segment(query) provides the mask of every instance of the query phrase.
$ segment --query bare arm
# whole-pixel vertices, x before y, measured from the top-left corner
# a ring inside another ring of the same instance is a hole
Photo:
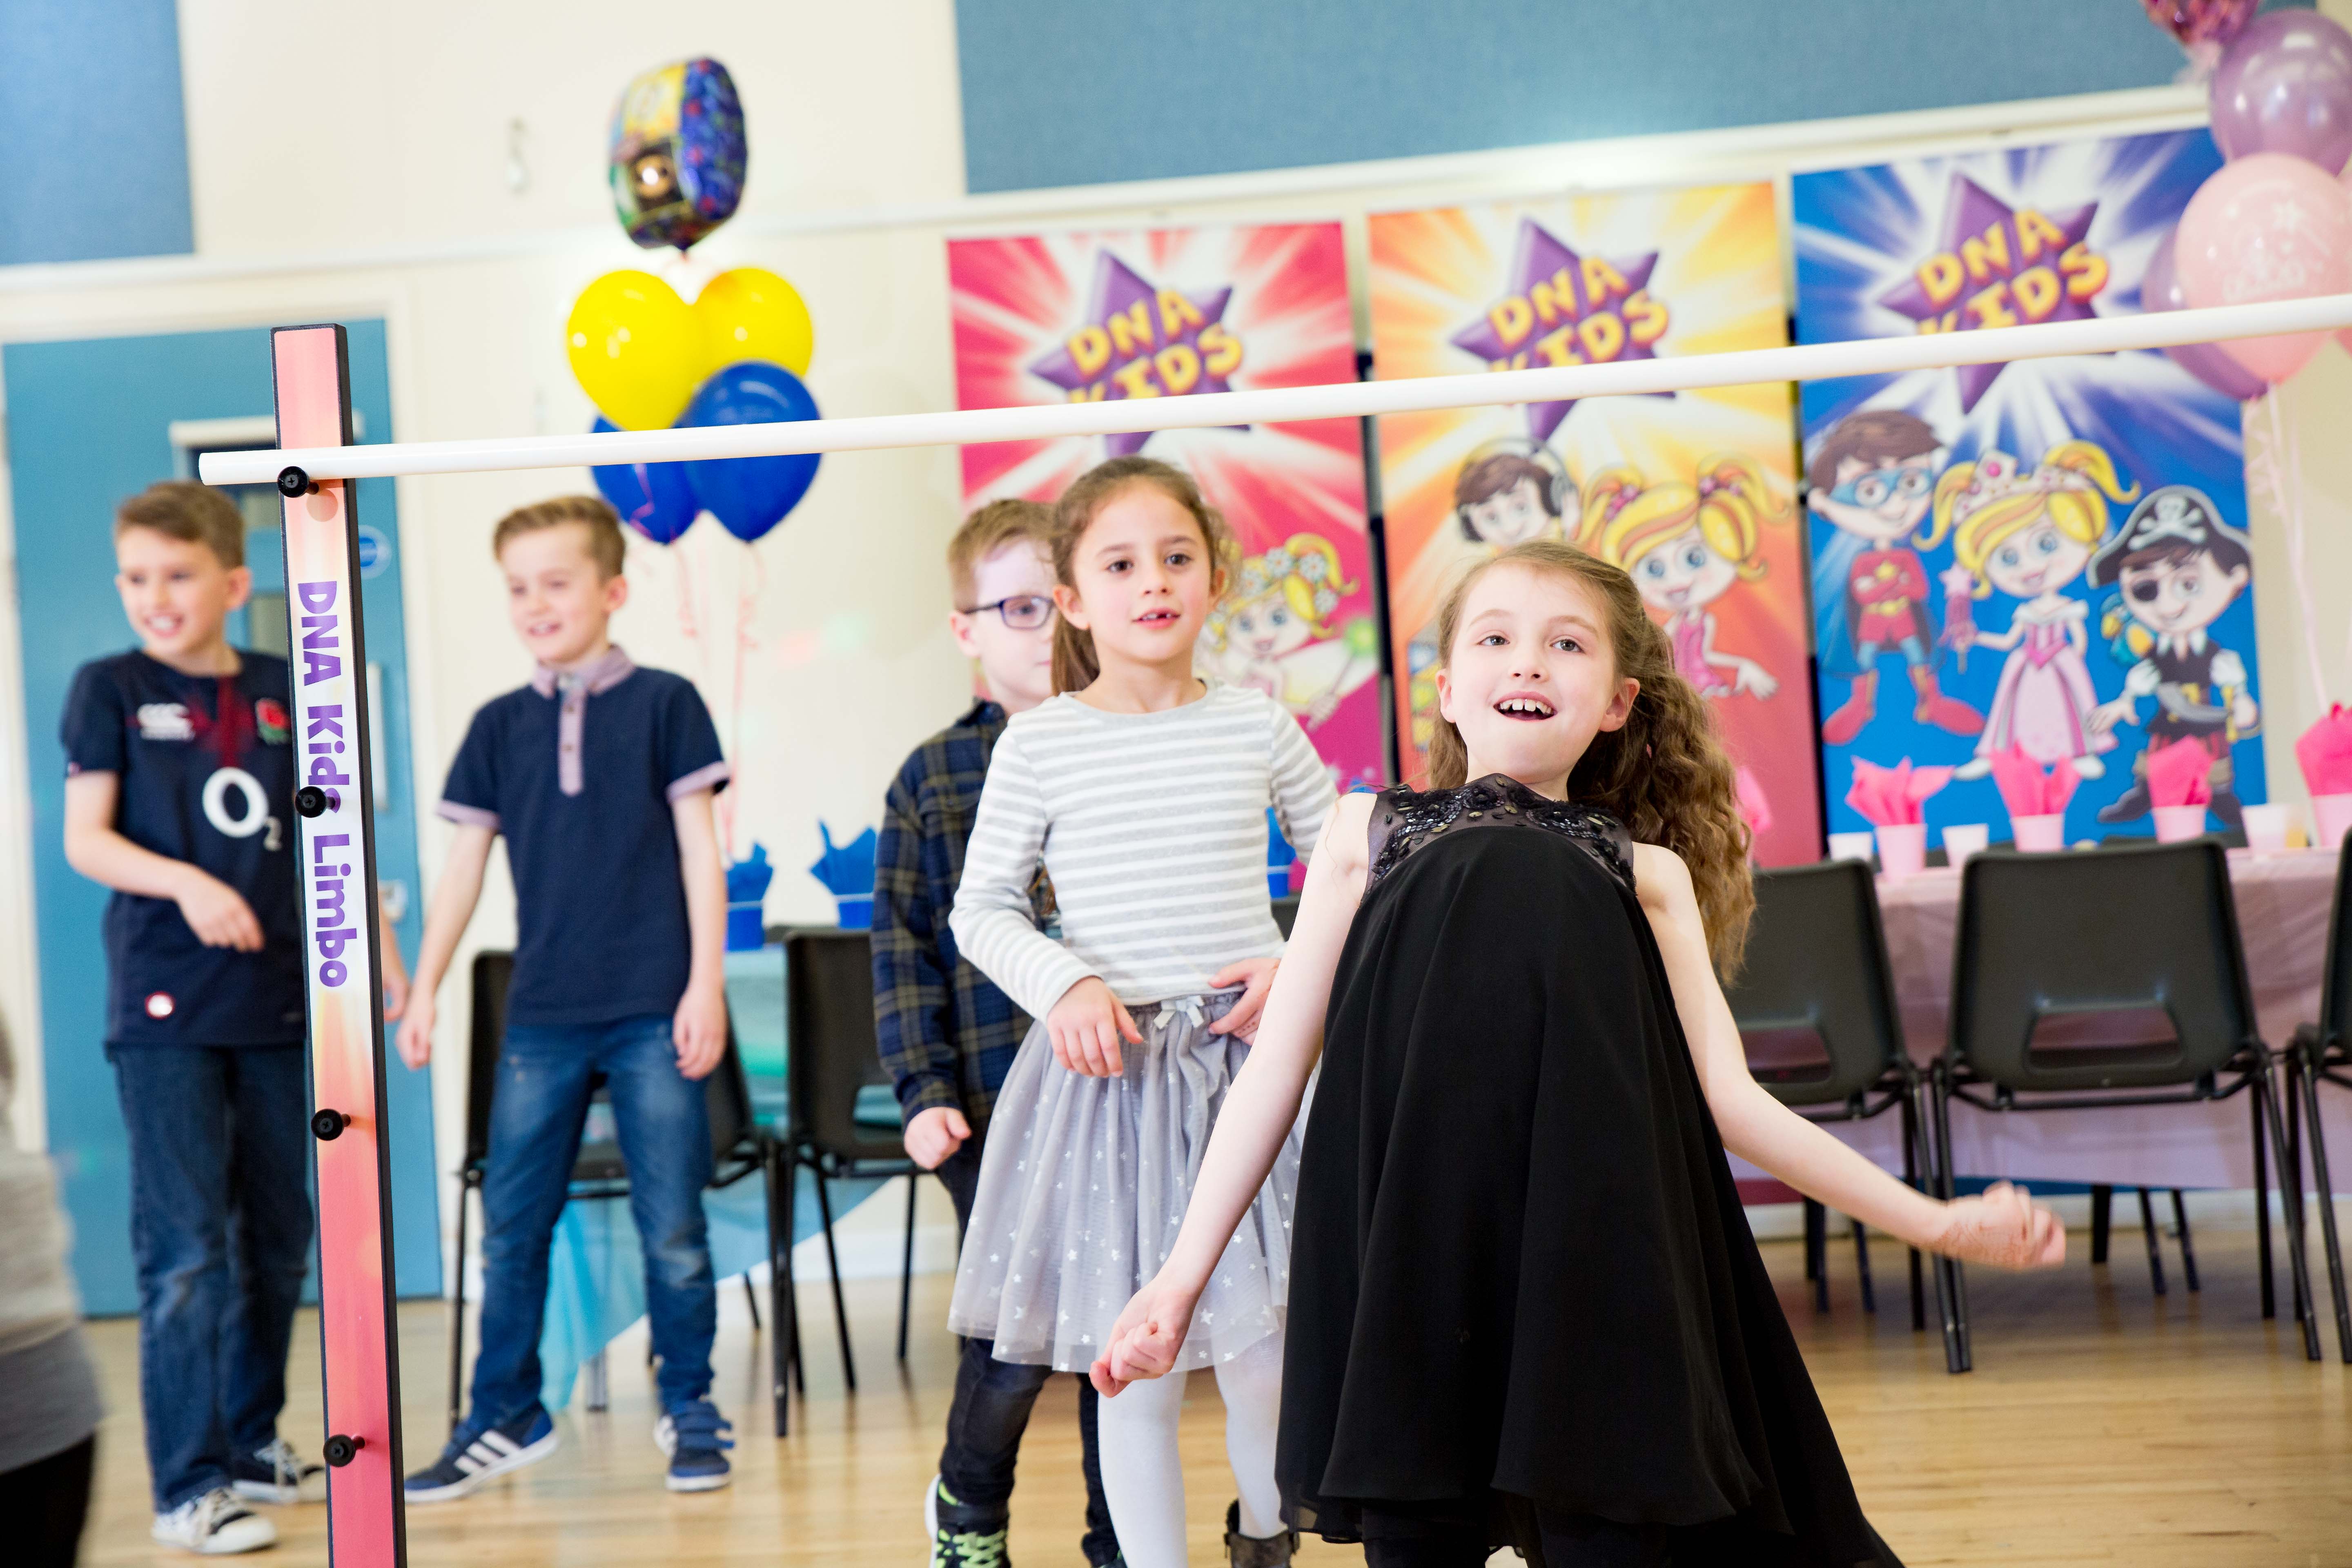
[[[726,1024],[724,963],[727,899],[724,867],[712,818],[712,791],[706,789],[687,794],[672,803],[688,915],[691,957],[688,982],[673,1023],[679,1070],[689,1079],[701,1079],[716,1068],[724,1052]]]
[[[424,1067],[430,1058],[436,993],[478,900],[486,865],[496,833],[493,827],[458,824],[448,856],[433,893],[396,1043],[402,1060],[413,1069]]]
[[[2063,1231],[2047,1210],[2032,1206],[2010,1189],[1948,1205],[1921,1194],[1770,1096],[1751,1076],[1733,1016],[1715,974],[1687,868],[1673,852],[1649,845],[1635,846],[1636,885],[1656,940],[1707,1104],[1726,1148],[1825,1205],[1921,1247],[2011,1268],[2045,1266],[2063,1259]]]
[[[1258,1194],[1296,1119],[1307,1082],[1320,1055],[1322,1026],[1339,956],[1360,898],[1367,871],[1366,838],[1372,795],[1358,793],[1342,798],[1332,811],[1310,866],[1297,920],[1252,1051],[1226,1094],[1171,1257],[1128,1306],[1091,1374],[1097,1389],[1110,1394],[1129,1382],[1169,1371],[1188,1332],[1193,1306],[1243,1216]]]
[[[177,860],[138,846],[115,828],[121,778],[113,772],[83,772],[66,780],[64,849],[69,865],[79,874],[118,891],[175,901],[194,934],[206,945],[258,952],[266,943],[263,930],[248,903],[237,890],[190,862]]]

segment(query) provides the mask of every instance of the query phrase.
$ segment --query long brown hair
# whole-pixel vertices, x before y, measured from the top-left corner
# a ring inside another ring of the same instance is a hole
[[[1507,565],[1567,576],[1590,588],[1605,613],[1617,675],[1637,680],[1640,689],[1623,727],[1597,734],[1568,777],[1570,798],[1609,810],[1625,824],[1635,840],[1661,845],[1681,857],[1690,872],[1711,952],[1720,973],[1737,973],[1754,903],[1748,856],[1749,834],[1738,810],[1734,772],[1705,699],[1675,669],[1670,641],[1648,616],[1632,579],[1624,571],[1563,542],[1533,540],[1512,546],[1470,570],[1453,586],[1436,620],[1440,662],[1447,664],[1472,587],[1487,573]],[[1468,753],[1457,726],[1439,714],[1428,747],[1428,787],[1450,790],[1466,782]]]
[[[1157,489],[1185,510],[1199,527],[1211,568],[1213,605],[1222,595],[1237,552],[1233,534],[1220,513],[1206,502],[1194,480],[1182,468],[1139,455],[1105,460],[1073,482],[1055,505],[1049,546],[1055,577],[1062,585],[1076,590],[1074,562],[1083,536],[1103,506],[1126,490],[1139,486]],[[1060,616],[1055,616],[1052,668],[1054,689],[1056,694],[1082,689],[1095,681],[1100,671],[1091,634]]]

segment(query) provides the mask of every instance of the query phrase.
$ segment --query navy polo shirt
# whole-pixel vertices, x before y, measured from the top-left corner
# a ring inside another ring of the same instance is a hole
[[[530,685],[493,700],[476,714],[452,767],[438,811],[444,818],[504,834],[517,897],[518,938],[507,1017],[524,1026],[593,1024],[676,1010],[690,971],[690,935],[672,803],[696,791],[723,787],[730,773],[708,709],[690,682],[670,672],[638,668],[615,647],[593,667],[567,680],[542,667]]]
[[[109,975],[107,1040],[110,1045],[277,1046],[300,1042],[305,1029],[302,954],[291,829],[294,775],[288,665],[276,657],[240,651],[240,670],[233,677],[190,676],[136,650],[85,664],[74,677],[60,724],[68,773],[111,773],[119,779],[115,830],[144,849],[201,868],[242,894],[266,933],[258,953],[204,945],[172,900],[115,891],[102,921]]]

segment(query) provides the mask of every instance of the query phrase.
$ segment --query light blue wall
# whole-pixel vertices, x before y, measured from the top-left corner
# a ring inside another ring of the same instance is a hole
[[[72,671],[83,662],[132,645],[114,588],[110,521],[116,501],[175,471],[167,429],[172,420],[252,416],[273,407],[268,331],[252,330],[7,345],[0,357],[5,388],[32,793],[33,848],[48,1131],[76,1230],[75,1270],[91,1312],[131,1311],[138,1300],[130,1247],[127,1147],[111,1071],[103,1056],[105,967],[99,932],[107,893],[68,868],[62,850],[63,751],[58,736],[60,712]],[[384,673],[383,712],[391,802],[376,815],[380,875],[418,885],[399,574],[395,564],[362,584],[369,655]],[[398,1290],[404,1295],[436,1294],[441,1282],[428,1080],[394,1063],[388,1074]],[[349,323],[352,395],[368,441],[386,441],[393,432],[383,322]],[[361,481],[357,515],[399,547],[393,482]],[[416,952],[423,900],[414,896],[399,933],[405,952]]]
[[[2165,84],[2182,67],[2182,52],[2128,0],[1191,0],[1178,6],[1131,0],[957,0],[968,184],[976,192],[1255,170],[1998,101]]]
[[[173,0],[0,0],[0,137],[5,137],[6,175],[0,183],[0,265],[185,253],[194,248],[178,35]]]

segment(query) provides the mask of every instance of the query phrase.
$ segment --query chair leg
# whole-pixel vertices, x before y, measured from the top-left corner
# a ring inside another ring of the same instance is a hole
[[[908,1178],[908,1194],[907,1216],[903,1244],[901,1295],[897,1350],[898,1360],[902,1363],[907,1360],[911,1301],[911,1276],[915,1237],[918,1188],[919,1178],[911,1173]]]
[[[2189,1291],[2193,1294],[2200,1292],[2201,1287],[2193,1248],[2193,1244],[2182,1189],[2170,1189],[2170,1196],[2178,1238],[2181,1252],[2184,1279]]]
[[[2285,1159],[2285,1142],[2280,1126],[2281,1110],[2275,1093],[2268,1054],[2257,1047],[2252,1075],[2262,1113],[2270,1127],[2274,1161],[2285,1215],[2285,1243],[2289,1257],[2290,1283],[2298,1323],[2302,1329],[2307,1360],[2323,1360],[2315,1315],[2313,1310],[2302,1212],[2284,1201],[2294,1184]]]
[[[1938,1163],[1940,1195],[1948,1203],[1955,1196],[1956,1156],[1951,1135],[1949,1116],[1950,1089],[1948,1074],[1939,1063],[1933,1100],[1935,1141]],[[1972,1370],[1972,1331],[1969,1316],[1964,1269],[1957,1259],[1943,1260],[1951,1297],[1951,1321],[1954,1325],[1957,1363],[1951,1370],[1962,1372]],[[1948,1362],[1954,1352],[1948,1352]]]
[[[748,1307],[755,1333],[760,1332],[763,1327],[756,1290],[751,1282],[748,1273],[743,1276],[743,1287]]]
[[[2091,1187],[2091,1216],[2092,1235],[2090,1262],[2095,1266],[2106,1264],[2109,1258],[2113,1186],[2100,1183]]]
[[[2301,1096],[2294,1086],[2298,1074],[2295,1053],[2290,1051],[2286,1058],[2284,1096],[2285,1128],[2284,1157],[2289,1178],[2281,1194],[2282,1208],[2291,1208],[2299,1220],[2307,1221],[2308,1208],[2305,1194]]]
[[[762,1177],[765,1187],[767,1245],[770,1271],[770,1316],[775,1326],[770,1343],[773,1435],[780,1439],[789,1435],[789,1398],[787,1385],[793,1338],[790,1300],[792,1287],[789,1257],[790,1217],[785,1196],[788,1189],[783,1172],[790,1170],[781,1152],[771,1143],[764,1152]]]
[[[1871,1271],[1866,1230],[1863,1221],[1853,1218],[1851,1222],[1858,1273],[1860,1292],[1864,1310],[1866,1313],[1874,1314],[1876,1310],[1874,1283]]]
[[[1807,1277],[1814,1285],[1815,1309],[1817,1312],[1828,1312],[1830,1306],[1826,1248],[1827,1212],[1823,1206],[1809,1198],[1803,1205]]]
[[[2275,1306],[2270,1205],[2266,1124],[2260,1098],[2249,1095],[2249,1107],[2252,1123],[2252,1137],[2254,1191],[2258,1225],[2258,1268],[2261,1317],[2266,1321],[2275,1318]]]
[[[453,1437],[461,1418],[462,1374],[465,1339],[466,1277],[466,1258],[472,1184],[461,1180],[456,1241],[455,1288],[451,1310],[447,1404],[450,1430]]]
[[[2352,1308],[2348,1308],[2345,1274],[2334,1203],[2334,1194],[2317,1092],[2317,1079],[2307,1062],[2289,1068],[2289,1083],[2302,1094],[2310,1130],[2309,1152],[2322,1227],[2323,1238],[2341,1359],[2352,1364]]]
[[[1908,1186],[1924,1191],[1917,1152],[1919,1138],[1918,1116],[1915,1100],[1906,1093],[1900,1107],[1904,1142],[1904,1179]],[[1924,1332],[1926,1327],[1924,1293],[1922,1288],[1922,1255],[1916,1247],[1908,1247],[1908,1280],[1912,1326],[1915,1332]]]
[[[2141,1187],[2136,1189],[2154,1295],[2160,1299],[2168,1294],[2158,1236],[2154,1218],[2151,1197],[2148,1189]]]
[[[856,1391],[856,1383],[839,1265],[834,1235],[834,1220],[830,1207],[827,1178],[822,1170],[814,1173],[827,1256],[839,1344],[843,1361],[845,1386],[852,1394]]]
[[[1957,1374],[1968,1370],[1963,1350],[1961,1307],[1956,1288],[1957,1265],[1938,1253],[1933,1259],[1933,1274],[1938,1315],[1944,1339],[1948,1373]],[[1927,1156],[1927,1176],[1930,1190],[1941,1197],[1948,1190],[1945,1148],[1937,1131],[1941,1118],[1942,1079],[1940,1067],[1933,1072],[1919,1091],[1928,1096],[1927,1114],[1923,1118],[1921,1146]]]

